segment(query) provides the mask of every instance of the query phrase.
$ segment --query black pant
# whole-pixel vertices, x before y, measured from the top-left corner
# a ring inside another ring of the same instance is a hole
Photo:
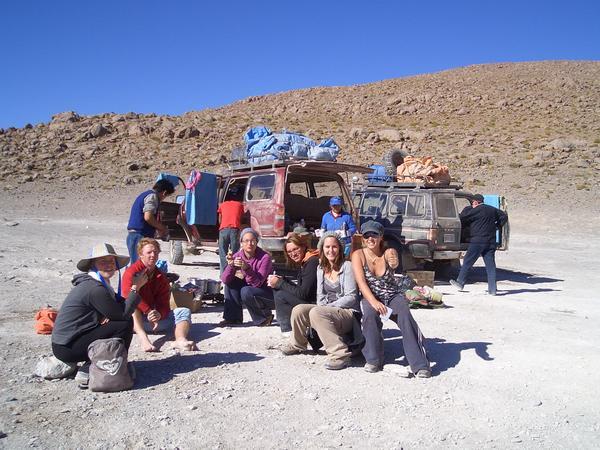
[[[119,338],[123,339],[126,348],[129,349],[133,334],[133,320],[126,321],[109,321],[107,324],[99,326],[85,333],[77,338],[67,345],[64,345],[52,343],[52,349],[55,356],[60,360],[67,363],[75,363],[85,361],[89,361],[88,354],[88,346],[93,342],[99,339],[115,338]]]
[[[274,293],[276,316],[278,323],[279,323],[281,332],[287,332],[292,331],[291,318],[292,309],[299,304],[315,303],[303,300],[286,291],[280,290],[275,290]]]

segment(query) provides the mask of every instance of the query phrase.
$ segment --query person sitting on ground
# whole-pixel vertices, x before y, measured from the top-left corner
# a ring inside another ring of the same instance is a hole
[[[362,315],[362,330],[366,341],[362,351],[366,361],[364,369],[368,372],[376,372],[382,369],[384,361],[384,344],[382,334],[382,322],[381,317],[386,315],[389,308],[397,317],[397,324],[402,334],[405,355],[413,373],[420,378],[429,378],[432,374],[423,343],[424,339],[418,326],[411,314],[408,303],[394,275],[394,270],[400,265],[396,249],[389,248],[384,251],[383,241],[384,227],[380,223],[370,220],[361,226],[361,232],[364,240],[362,249],[353,252],[351,260],[356,281],[363,298],[361,302]]]
[[[153,238],[142,238],[138,244],[138,261],[128,267],[124,274],[123,281],[123,291],[125,295],[130,291],[135,276],[139,273],[146,273],[148,281],[143,288],[137,290],[142,299],[133,314],[134,330],[140,341],[143,350],[147,352],[157,351],[156,346],[149,340],[148,333],[170,333],[174,330],[175,339],[172,346],[178,350],[189,351],[196,350],[195,343],[188,339],[191,323],[191,312],[189,308],[180,307],[170,310],[170,284],[166,274],[155,266],[160,252],[160,244]]]
[[[128,349],[132,340],[133,328],[132,315],[141,298],[137,292],[144,287],[148,279],[145,273],[138,273],[132,278],[131,287],[125,300],[110,286],[110,278],[129,262],[129,257],[117,254],[112,245],[104,243],[93,247],[88,258],[81,259],[77,264],[77,268],[83,272],[74,276],[72,280],[73,288],[68,294],[59,311],[51,337],[52,350],[56,358],[66,363],[74,363],[85,362],[75,377],[82,387],[87,386],[89,365],[88,346],[97,339],[121,338]]]
[[[161,237],[166,237],[168,231],[167,227],[158,220],[157,215],[159,205],[167,196],[172,194],[175,189],[173,184],[166,179],[161,179],[156,182],[151,190],[147,190],[137,196],[131,208],[128,226],[127,245],[130,257],[131,264],[137,261],[137,246],[139,241],[144,237],[154,238],[157,231]]]
[[[322,218],[321,229],[328,231],[338,231],[345,246],[345,255],[348,256],[350,248],[349,244],[350,244],[352,236],[357,230],[357,229],[351,214],[343,210],[343,203],[342,198],[338,196],[335,196],[330,199],[330,210],[324,214]]]
[[[360,336],[360,327],[354,315],[360,312],[359,297],[351,263],[344,260],[343,251],[343,244],[338,236],[332,232],[327,232],[321,238],[318,244],[319,254],[319,265],[317,269],[317,299],[316,304],[300,304],[294,307],[291,314],[292,332],[290,343],[281,348],[282,353],[286,355],[298,354],[306,350],[308,342],[306,330],[310,327],[316,331],[325,348],[328,358],[325,364],[325,368],[332,370],[344,369],[349,365],[352,352],[349,348],[347,336],[357,329]]]
[[[285,241],[285,255],[288,266],[298,268],[297,279],[296,283],[285,280],[282,276],[273,274],[268,277],[268,285],[274,289],[276,316],[282,333],[286,334],[292,332],[291,317],[292,309],[298,304],[315,304],[317,283],[316,272],[319,260],[318,255],[318,250],[308,250],[307,239],[293,232]]]
[[[241,250],[227,257],[227,265],[220,276],[225,288],[225,299],[223,319],[218,326],[240,325],[243,321],[243,306],[245,305],[255,325],[262,326],[269,326],[274,318],[272,311],[275,307],[272,290],[267,284],[267,276],[272,270],[271,256],[258,246],[258,234],[251,228],[245,228],[240,234]]]

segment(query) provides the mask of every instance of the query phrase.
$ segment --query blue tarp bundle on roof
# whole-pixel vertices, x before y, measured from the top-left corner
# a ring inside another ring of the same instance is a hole
[[[335,161],[339,152],[339,148],[332,138],[324,139],[318,144],[311,139],[303,135],[296,133],[284,131],[280,133],[273,133],[269,128],[262,126],[258,126],[249,129],[244,136],[246,147],[248,162],[254,164],[271,160],[292,158],[292,157],[316,160],[324,160]]]

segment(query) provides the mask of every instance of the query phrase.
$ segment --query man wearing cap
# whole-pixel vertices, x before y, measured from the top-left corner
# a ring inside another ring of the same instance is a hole
[[[174,185],[166,179],[160,179],[154,185],[152,189],[142,192],[135,200],[131,208],[128,227],[127,245],[131,263],[136,262],[138,258],[137,249],[138,242],[144,237],[148,237],[153,238],[157,230],[161,237],[165,237],[168,231],[167,227],[158,220],[157,215],[159,205],[166,197],[174,192]]]
[[[76,267],[83,272],[74,276],[72,281],[73,287],[60,308],[52,334],[52,349],[55,357],[66,363],[86,362],[80,369],[76,378],[81,387],[87,387],[89,360],[87,351],[89,344],[98,339],[121,338],[128,349],[132,339],[133,329],[132,315],[141,299],[137,291],[143,287],[147,281],[146,273],[138,273],[132,279],[131,288],[125,301],[120,294],[115,292],[109,281],[118,271],[128,263],[129,257],[117,254],[111,244],[102,243],[92,248],[88,257],[80,260]]]
[[[489,205],[484,204],[484,199],[481,194],[477,194],[472,197],[471,203],[473,208],[463,210],[460,215],[462,226],[469,226],[470,234],[470,242],[457,280],[450,280],[450,283],[460,291],[462,291],[466,280],[467,274],[478,258],[482,256],[486,268],[488,285],[488,295],[496,295],[496,267],[495,263],[496,239],[496,231],[500,228],[507,222],[508,218],[507,214],[500,210]]]
[[[335,196],[330,199],[330,210],[324,214],[322,218],[321,229],[328,231],[341,231],[341,239],[344,244],[349,244],[351,237],[356,231],[356,226],[351,215],[347,212],[343,210],[343,202],[340,196]]]

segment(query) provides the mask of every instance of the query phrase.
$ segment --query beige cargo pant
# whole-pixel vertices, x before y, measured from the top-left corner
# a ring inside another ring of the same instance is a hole
[[[342,360],[350,358],[351,352],[348,347],[343,338],[348,333],[352,332],[354,318],[352,310],[329,306],[318,306],[314,304],[299,304],[293,308],[291,316],[292,329],[291,344],[300,350],[307,350],[308,341],[306,336],[308,327],[312,327],[316,331],[324,346],[326,352],[331,360]]]

